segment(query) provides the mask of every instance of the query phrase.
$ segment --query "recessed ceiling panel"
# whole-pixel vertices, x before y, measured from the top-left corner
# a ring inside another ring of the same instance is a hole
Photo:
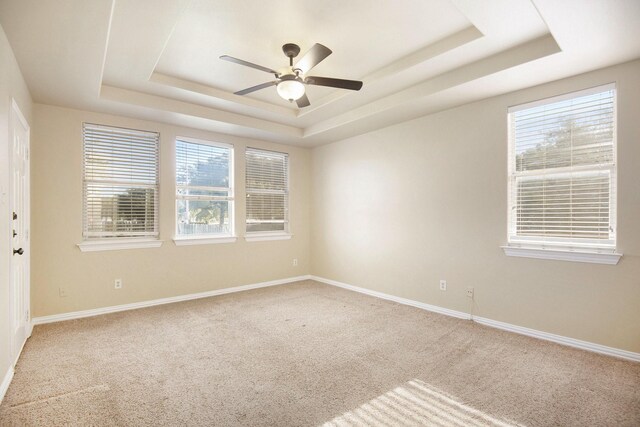
[[[313,145],[329,142],[470,101],[562,78],[640,57],[638,30],[640,26],[639,0],[397,0],[283,0],[279,2],[203,0],[58,0],[49,3],[36,0],[0,0],[0,20],[35,102],[126,115],[282,143]],[[226,54],[279,70],[288,63],[280,48],[286,42],[297,42],[304,52],[317,42],[332,48],[333,53],[310,73],[316,75],[361,80],[366,83],[360,93],[320,87],[307,87],[312,106],[299,109],[278,97],[273,87],[242,98],[233,92],[274,79],[273,75],[217,59]]]
[[[156,68],[157,72],[215,87],[232,92],[272,80],[274,75],[220,60],[219,56],[226,54],[277,70],[289,64],[280,47],[285,43],[292,42],[301,46],[301,55],[315,43],[321,43],[333,50],[333,54],[314,69],[310,74],[350,79],[359,79],[415,51],[471,25],[467,18],[448,0],[404,0],[397,2],[362,0],[288,0],[273,2],[238,0],[231,2],[214,2],[203,0],[194,0],[178,21]],[[275,89],[271,88],[247,96],[283,105],[288,104],[277,96]],[[327,96],[335,89],[312,87],[308,92],[311,101]]]

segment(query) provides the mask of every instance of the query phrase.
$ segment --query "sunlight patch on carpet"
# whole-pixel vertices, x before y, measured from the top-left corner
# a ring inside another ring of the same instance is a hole
[[[509,420],[494,417],[470,406],[457,401],[454,397],[418,379],[414,379],[374,399],[325,423],[324,427],[384,426],[392,426],[396,425],[413,426],[464,427],[470,426],[481,427],[489,426],[504,427],[519,427],[523,425]]]

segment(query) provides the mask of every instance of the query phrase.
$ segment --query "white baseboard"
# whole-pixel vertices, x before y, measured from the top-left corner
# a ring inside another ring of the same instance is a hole
[[[310,278],[316,281],[338,287],[368,295],[402,304],[407,305],[442,314],[466,320],[470,320],[471,316],[467,313],[462,312],[424,303],[400,297],[347,284],[333,280],[311,275]]]
[[[32,318],[32,324],[37,325],[95,316],[105,314],[136,309],[177,302],[203,298],[226,294],[279,285],[310,279],[309,275],[299,276],[258,283],[216,290],[165,298],[120,305],[80,311],[64,313],[53,315]]]
[[[477,316],[471,316],[470,314],[399,297],[368,289],[347,284],[333,280],[311,275],[310,279],[320,282],[353,291],[391,301],[458,318],[468,320],[472,320],[478,323],[488,326],[557,343],[589,351],[633,361],[640,362],[640,353],[637,353],[580,340],[511,324]]]
[[[27,324],[26,337],[25,342],[23,342],[21,347],[18,353],[13,361],[4,378],[0,386],[0,403],[2,402],[12,380],[15,372],[15,367],[19,359],[28,339],[31,335],[33,327],[33,323],[29,322]]]
[[[573,347],[633,361],[640,362],[640,353],[637,353],[580,340],[481,317],[471,315],[467,313],[449,309],[351,285],[333,280],[312,275],[294,277],[223,289],[204,292],[121,305],[33,318],[31,324],[36,325],[75,319],[171,303],[214,296],[289,283],[308,279],[383,299],[441,314],[466,320],[472,320],[484,325]],[[7,390],[0,388],[0,397]],[[5,387],[6,376],[1,387]]]
[[[12,365],[6,373],[0,385],[0,403],[2,402],[11,382],[13,378],[14,373],[14,369]]]
[[[640,353],[636,353],[585,341],[528,328],[477,316],[473,316],[473,321],[477,322],[484,325],[524,335],[573,347],[610,356],[621,358],[633,361],[640,362]]]

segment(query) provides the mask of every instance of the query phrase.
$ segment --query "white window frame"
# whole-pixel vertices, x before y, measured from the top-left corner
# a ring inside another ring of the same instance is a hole
[[[159,237],[159,225],[160,181],[159,176],[160,136],[159,132],[155,131],[144,130],[128,128],[109,124],[101,124],[86,122],[82,122],[82,162],[83,212],[83,231],[82,235],[83,241],[77,245],[82,252],[88,252],[145,248],[156,248],[161,246],[163,242]],[[89,236],[86,229],[87,213],[86,173],[86,161],[85,157],[86,145],[84,133],[84,129],[86,125],[108,128],[113,128],[144,133],[151,133],[157,135],[156,160],[156,182],[154,186],[150,187],[147,185],[142,186],[138,183],[132,182],[133,186],[138,186],[146,188],[154,188],[155,194],[154,217],[154,231],[152,235],[145,234],[140,236],[128,235],[109,237]]]
[[[230,232],[227,234],[210,234],[188,235],[180,235],[178,232],[178,216],[177,212],[179,200],[184,200],[184,197],[178,195],[177,172],[176,164],[178,160],[174,157],[174,174],[173,181],[175,189],[174,194],[175,199],[174,212],[174,236],[173,241],[178,246],[185,246],[205,244],[234,243],[237,239],[235,232],[235,189],[234,146],[230,144],[195,138],[178,136],[174,140],[174,154],[175,157],[177,143],[179,141],[196,144],[206,145],[221,148],[229,149],[229,187],[207,187],[207,189],[215,191],[228,191],[228,197],[223,199],[228,202],[228,215]],[[216,197],[210,197],[211,200],[220,200]]]
[[[617,264],[622,254],[616,252],[617,176],[617,91],[615,83],[604,85],[561,95],[508,108],[508,202],[507,245],[502,247],[507,256],[608,264]],[[516,171],[515,138],[511,115],[515,112],[609,90],[613,90],[613,118],[614,122],[613,143],[613,163],[609,165],[593,165],[547,169],[540,171]],[[514,216],[516,203],[515,189],[519,180],[525,180],[534,178],[547,177],[577,176],[581,174],[588,175],[605,174],[610,176],[609,200],[609,223],[611,231],[609,240],[587,239],[582,240],[546,237],[542,239],[535,236],[517,236],[516,232],[517,222]]]
[[[290,232],[290,175],[291,165],[289,153],[253,147],[245,147],[245,202],[249,192],[260,192],[260,190],[251,189],[246,187],[246,172],[247,168],[246,159],[246,154],[248,150],[268,152],[281,154],[285,156],[287,160],[286,181],[286,189],[284,194],[286,195],[285,210],[284,230],[272,231],[259,231],[253,232],[247,231],[247,214],[245,210],[245,240],[248,242],[253,242],[277,240],[287,240],[291,239],[293,235]]]

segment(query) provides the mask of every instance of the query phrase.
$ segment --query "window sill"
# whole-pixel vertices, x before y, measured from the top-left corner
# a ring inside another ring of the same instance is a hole
[[[232,236],[222,236],[220,237],[177,237],[173,239],[175,245],[178,246],[200,245],[209,244],[234,243],[238,237]]]
[[[585,250],[552,249],[548,248],[543,249],[537,248],[510,246],[501,246],[506,256],[533,258],[538,259],[556,260],[589,263],[616,265],[623,255],[618,253],[612,253],[592,252]]]
[[[161,246],[163,242],[162,240],[152,239],[136,239],[124,240],[123,239],[110,241],[106,240],[92,241],[87,241],[77,244],[81,252],[109,251],[110,250],[138,249],[143,248],[156,248]]]
[[[281,240],[290,240],[293,235],[288,233],[255,233],[245,235],[245,240],[248,242],[264,241]]]

